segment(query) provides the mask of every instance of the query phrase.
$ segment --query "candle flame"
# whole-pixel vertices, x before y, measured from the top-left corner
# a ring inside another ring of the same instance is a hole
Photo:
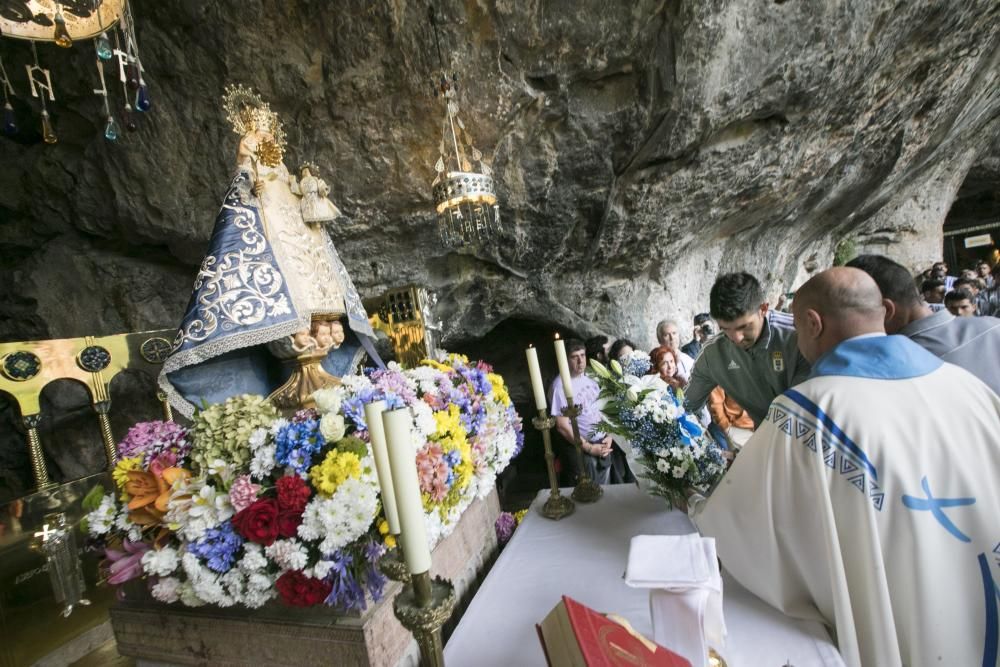
[[[555,334],[555,338],[556,340],[560,339],[560,335],[557,331]]]

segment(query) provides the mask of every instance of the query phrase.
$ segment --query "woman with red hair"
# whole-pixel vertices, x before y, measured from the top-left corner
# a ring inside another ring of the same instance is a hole
[[[651,368],[648,374],[657,374],[669,385],[675,389],[681,389],[686,386],[687,382],[682,376],[678,375],[679,364],[676,354],[672,349],[665,346],[659,346],[650,352]]]

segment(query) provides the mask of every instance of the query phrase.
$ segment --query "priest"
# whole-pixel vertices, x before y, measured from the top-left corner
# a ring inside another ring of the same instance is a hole
[[[742,585],[790,616],[824,622],[832,631],[849,666],[996,665],[998,654],[998,613],[1000,574],[1000,398],[975,376],[941,360],[903,336],[885,336],[881,293],[872,279],[859,269],[836,267],[814,277],[798,291],[793,306],[799,349],[813,365],[810,378],[774,399],[764,421],[708,500],[691,506],[701,534],[715,537],[722,563]]]

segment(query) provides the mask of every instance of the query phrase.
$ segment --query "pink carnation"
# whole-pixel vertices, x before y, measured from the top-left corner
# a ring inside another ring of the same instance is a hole
[[[416,457],[418,476],[421,491],[428,494],[435,502],[440,502],[447,496],[449,489],[447,481],[450,469],[443,457],[443,451],[439,444],[432,443],[419,450]]]
[[[230,501],[235,511],[240,512],[254,503],[261,488],[260,485],[252,483],[249,475],[242,475],[236,478],[230,490]]]

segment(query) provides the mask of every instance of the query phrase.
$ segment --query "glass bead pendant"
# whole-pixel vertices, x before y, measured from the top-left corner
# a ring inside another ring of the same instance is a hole
[[[151,107],[151,101],[148,92],[148,87],[144,84],[141,83],[136,95],[136,100],[135,107],[138,111],[147,112]]]
[[[3,117],[3,132],[8,136],[12,136],[17,133],[18,129],[13,108],[9,102],[6,102],[4,106]]]
[[[132,106],[126,102],[125,109],[125,126],[128,131],[133,132],[137,130],[137,125],[133,116],[132,111]]]
[[[50,144],[55,144],[58,140],[50,120],[47,110],[43,110],[41,113],[41,119],[43,138],[45,143]]]
[[[108,38],[106,32],[102,32],[95,40],[95,47],[98,57],[102,60],[109,60],[113,57],[113,52]]]
[[[132,63],[128,66],[127,73],[126,86],[132,90],[138,89],[140,85],[140,73],[138,64]]]
[[[119,135],[119,129],[117,124],[112,115],[108,115],[104,133],[104,137],[109,141],[116,141]]]
[[[57,45],[64,48],[69,48],[72,46],[73,42],[67,29],[65,19],[61,11],[58,11],[54,18],[55,27],[54,36],[54,40]]]

